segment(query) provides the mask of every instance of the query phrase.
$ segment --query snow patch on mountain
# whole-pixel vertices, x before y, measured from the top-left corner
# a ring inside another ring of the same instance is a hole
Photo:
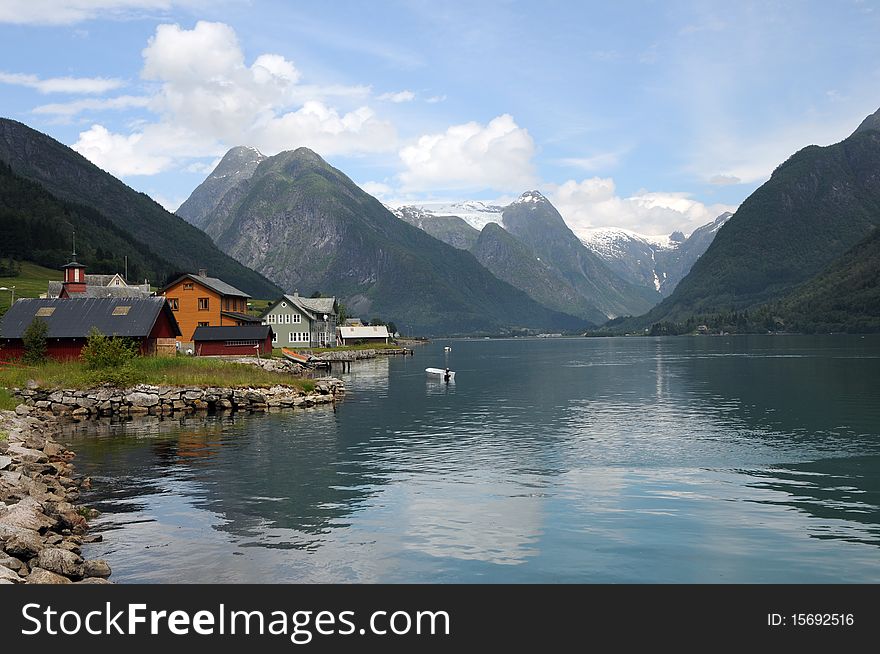
[[[477,230],[481,230],[488,224],[492,222],[501,224],[504,207],[499,205],[495,205],[480,201],[447,202],[437,201],[410,205],[388,206],[389,210],[399,216],[398,211],[420,212],[428,215],[441,216],[458,216]]]

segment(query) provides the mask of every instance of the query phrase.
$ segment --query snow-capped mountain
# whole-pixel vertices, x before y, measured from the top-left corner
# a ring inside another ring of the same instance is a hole
[[[490,204],[482,201],[465,201],[461,202],[426,202],[415,205],[406,205],[389,209],[401,218],[397,211],[417,210],[421,214],[430,214],[436,216],[457,216],[479,232],[489,222],[501,223],[504,206]]]
[[[598,228],[581,235],[582,242],[618,274],[628,280],[641,285],[649,285],[665,296],[669,295],[711,243],[718,231],[733,214],[725,212],[709,223],[698,228],[688,237],[678,230],[667,236],[647,236],[619,228]]]

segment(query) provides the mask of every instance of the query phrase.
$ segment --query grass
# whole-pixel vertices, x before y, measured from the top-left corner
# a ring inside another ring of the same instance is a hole
[[[6,388],[0,388],[0,410],[14,410],[19,403],[19,402]]]
[[[0,286],[10,289],[15,285],[15,298],[21,298],[26,297],[35,298],[47,292],[48,281],[61,281],[63,276],[61,271],[47,268],[28,262],[21,262],[21,274],[16,277],[0,277]],[[10,306],[11,291],[0,291],[0,313]]]
[[[268,387],[276,385],[295,386],[306,392],[313,390],[315,385],[313,380],[293,377],[288,374],[267,371],[251,365],[233,363],[215,359],[180,357],[138,357],[122,367],[105,370],[88,370],[81,361],[49,361],[36,366],[0,366],[0,387],[11,388],[24,388],[28,380],[33,380],[42,388],[66,388],[85,389],[108,383],[118,386],[129,386],[142,383],[153,385],[215,387]],[[3,401],[3,393],[9,393],[0,388],[0,407]]]
[[[298,347],[294,344],[285,348],[298,352],[303,352],[311,354],[318,354],[326,352],[354,351],[367,350],[400,349],[400,345],[392,343],[390,344],[379,343],[377,344],[369,344],[342,346],[332,348],[308,347]],[[282,356],[282,348],[273,348],[273,356]]]

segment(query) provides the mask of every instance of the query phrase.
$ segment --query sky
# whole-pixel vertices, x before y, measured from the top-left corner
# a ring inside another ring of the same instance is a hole
[[[865,116],[880,108],[880,2],[845,0],[757,2],[665,1],[660,2],[468,1],[68,0],[1,0],[0,5],[0,113],[52,136],[173,211],[234,145],[250,145],[269,155],[306,145],[389,205],[474,199],[506,203],[530,188],[542,191],[579,235],[601,227],[618,227],[649,235],[688,231],[737,206],[794,152],[810,144],[827,145],[847,137]]]

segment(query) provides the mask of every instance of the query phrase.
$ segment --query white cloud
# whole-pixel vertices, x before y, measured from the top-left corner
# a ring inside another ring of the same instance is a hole
[[[179,5],[184,3],[171,0],[4,0],[0,5],[0,23],[54,25],[71,24],[97,17],[105,18],[124,15],[140,10],[168,10],[175,4]]]
[[[126,95],[112,98],[92,98],[63,103],[54,103],[37,106],[32,111],[37,114],[64,116],[73,116],[86,111],[94,111],[117,110],[140,107],[145,107],[150,103],[150,98],[143,96],[130,96]]]
[[[111,173],[124,176],[129,175],[151,175],[160,172],[170,164],[170,157],[150,154],[139,150],[138,145],[143,139],[143,133],[137,133],[127,136],[112,133],[100,125],[94,125],[88,130],[81,133],[73,148],[96,165]]]
[[[425,102],[431,104],[443,102],[447,99],[447,95],[437,95],[426,98]]]
[[[733,185],[742,183],[742,180],[740,178],[733,175],[728,175],[718,174],[713,176],[709,178],[709,183],[715,185]]]
[[[688,232],[712,220],[725,211],[734,211],[736,206],[719,204],[707,205],[693,199],[686,193],[641,191],[629,197],[617,196],[614,179],[594,177],[580,181],[570,180],[560,185],[548,185],[546,191],[551,201],[557,208],[571,229],[577,234],[584,236],[592,229],[603,227],[618,227],[649,235],[665,235],[677,230]]]
[[[398,138],[392,125],[367,106],[356,103],[371,93],[368,86],[321,85],[300,85],[302,74],[292,62],[277,54],[261,53],[248,65],[234,30],[226,24],[199,21],[192,30],[171,24],[159,25],[143,51],[142,77],[159,85],[147,108],[159,117],[157,122],[140,126],[130,135],[91,130],[82,134],[74,147],[114,174],[153,174],[196,158],[213,156],[235,145],[250,144],[269,154],[302,146],[310,147],[324,156],[394,150]],[[340,100],[347,108],[330,105],[329,98]],[[173,132],[176,141],[166,140]],[[125,163],[130,156],[135,163]]]
[[[18,73],[0,72],[0,83],[22,86],[34,89],[44,94],[55,93],[88,94],[98,94],[119,88],[125,84],[122,80],[102,77],[88,78],[63,77],[42,79],[35,75]]]
[[[403,191],[461,189],[492,189],[500,191],[516,191],[534,185],[536,178],[532,161],[535,151],[535,144],[527,130],[518,126],[511,115],[505,114],[492,119],[486,126],[475,122],[451,126],[443,133],[423,135],[415,143],[400,150],[399,155],[406,168],[399,176]]]
[[[392,187],[384,183],[372,181],[361,183],[359,185],[364,191],[373,196],[380,199],[386,198],[392,195],[393,191]]]
[[[415,93],[408,90],[397,92],[391,92],[382,94],[377,97],[378,100],[391,101],[389,102],[398,103],[409,102],[415,99]]]

